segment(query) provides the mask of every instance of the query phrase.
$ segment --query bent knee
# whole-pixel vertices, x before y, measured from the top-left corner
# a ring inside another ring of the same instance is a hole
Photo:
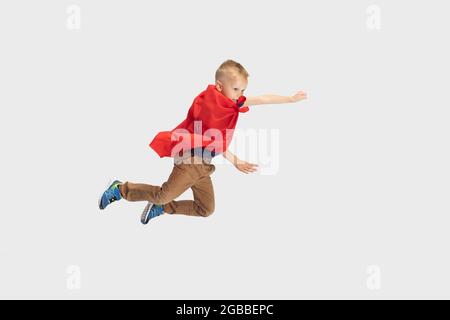
[[[200,207],[200,215],[203,217],[208,217],[214,213],[214,209],[215,211],[214,205],[210,205],[212,206],[204,207]]]

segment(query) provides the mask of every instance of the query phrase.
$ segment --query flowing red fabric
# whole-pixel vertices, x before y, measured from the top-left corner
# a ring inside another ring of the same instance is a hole
[[[236,103],[232,100],[224,95],[213,85],[208,85],[207,89],[199,94],[194,100],[192,105],[189,110],[186,119],[171,131],[164,131],[157,134],[149,145],[160,157],[173,157],[193,148],[206,147],[209,151],[213,151],[217,154],[225,152],[231,141],[236,124],[240,113],[249,111],[248,106],[243,106],[246,99],[246,96],[241,96]]]

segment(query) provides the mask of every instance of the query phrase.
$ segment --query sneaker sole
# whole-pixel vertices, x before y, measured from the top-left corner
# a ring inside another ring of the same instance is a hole
[[[147,225],[150,219],[146,219],[153,203],[149,202],[148,202],[141,215],[141,223],[145,225],[146,223]]]

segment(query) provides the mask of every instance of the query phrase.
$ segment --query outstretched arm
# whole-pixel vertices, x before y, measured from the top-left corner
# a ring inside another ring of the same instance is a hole
[[[228,150],[226,150],[222,155],[230,162],[234,165],[238,162],[239,158],[238,160],[237,156],[232,153]]]
[[[238,157],[228,150],[226,150],[223,154],[223,156],[235,166],[238,170],[247,174],[256,171],[258,166],[257,164],[253,164],[239,159]]]
[[[307,98],[307,94],[302,91],[298,91],[295,95],[291,96],[281,96],[272,94],[262,95],[254,97],[247,97],[246,101],[245,101],[244,105],[250,106],[254,105],[273,104],[294,103],[303,100]]]

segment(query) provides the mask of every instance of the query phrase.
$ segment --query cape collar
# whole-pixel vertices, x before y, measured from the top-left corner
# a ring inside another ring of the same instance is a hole
[[[231,106],[241,113],[244,113],[249,111],[249,107],[248,106],[244,106],[245,100],[246,102],[246,97],[244,96],[240,96],[237,101],[236,103],[231,99],[227,97],[221,92],[218,90],[217,89],[215,85],[209,85],[208,88],[209,90],[213,90],[218,94],[222,96],[230,102],[231,102]]]

